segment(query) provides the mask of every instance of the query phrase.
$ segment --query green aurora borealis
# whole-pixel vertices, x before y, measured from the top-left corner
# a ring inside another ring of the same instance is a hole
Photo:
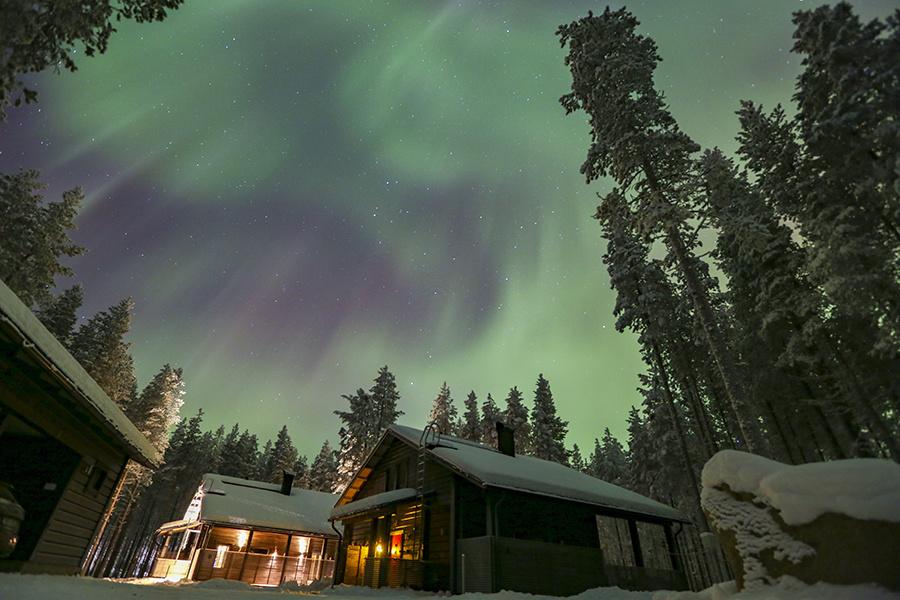
[[[79,72],[38,76],[39,108],[13,109],[0,130],[0,168],[39,167],[54,193],[81,184],[89,196],[75,237],[90,253],[70,263],[86,288],[86,315],[131,294],[137,303],[132,340],[141,385],[166,361],[185,368],[187,413],[204,408],[209,426],[239,422],[267,439],[285,422],[302,453],[315,452],[325,436],[336,438],[339,395],[369,385],[379,366],[387,363],[398,377],[406,423],[421,425],[441,382],[447,380],[459,405],[470,388],[501,401],[513,384],[530,396],[539,371],[549,377],[561,416],[570,421],[570,441],[586,449],[605,426],[621,436],[642,367],[635,340],[613,330],[613,294],[600,258],[604,248],[591,214],[602,185],[586,186],[578,171],[588,144],[584,115],[566,117],[556,99],[568,89],[568,75],[554,31],[557,26],[605,5],[588,2],[334,2],[189,0],[166,21],[150,25],[122,24],[105,56],[79,60]],[[730,2],[656,0],[628,4],[665,58],[656,76],[683,128],[702,145],[733,149],[739,99],[788,103],[799,66],[791,48],[790,13],[814,3],[778,1]],[[855,3],[863,18],[887,14],[894,2]]]

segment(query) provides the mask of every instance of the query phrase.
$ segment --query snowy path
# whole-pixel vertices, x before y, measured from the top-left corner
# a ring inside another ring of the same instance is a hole
[[[419,600],[446,597],[403,590],[374,589],[342,586],[317,593],[301,592],[288,589],[251,588],[245,584],[219,580],[188,584],[150,584],[147,580],[126,582],[74,577],[38,575],[0,574],[0,600],[260,600],[318,595],[324,600]],[[579,600],[899,600],[900,596],[870,586],[833,586],[820,584],[815,586],[787,586],[734,594],[727,586],[699,593],[655,592],[629,592],[614,588],[600,588],[587,591],[571,598]],[[463,600],[556,600],[550,597],[508,592],[494,594],[466,594]]]

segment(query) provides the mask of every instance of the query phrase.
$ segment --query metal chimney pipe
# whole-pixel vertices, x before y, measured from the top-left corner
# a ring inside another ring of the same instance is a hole
[[[508,456],[515,457],[516,455],[514,434],[515,430],[507,426],[499,420],[496,423],[498,451]]]
[[[293,485],[295,479],[295,475],[292,471],[283,470],[283,476],[280,493],[290,496]]]

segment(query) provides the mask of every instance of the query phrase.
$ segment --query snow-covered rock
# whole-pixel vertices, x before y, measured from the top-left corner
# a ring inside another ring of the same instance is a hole
[[[888,460],[876,459],[857,459],[791,466],[742,452],[727,450],[714,455],[702,470],[702,504],[736,573],[738,588],[755,589],[787,575],[808,583],[823,581],[844,584],[872,582],[900,591],[900,465]]]

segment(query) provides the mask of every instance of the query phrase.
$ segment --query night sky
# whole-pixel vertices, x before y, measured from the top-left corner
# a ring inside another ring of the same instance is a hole
[[[88,196],[74,237],[90,251],[70,264],[86,289],[85,316],[131,294],[137,304],[131,340],[141,386],[166,361],[184,368],[187,385],[185,415],[203,407],[209,426],[238,422],[268,439],[285,423],[302,453],[315,452],[326,436],[336,439],[340,395],[369,385],[379,366],[387,363],[398,377],[406,423],[421,425],[441,382],[447,380],[459,405],[470,388],[501,403],[509,387],[517,384],[529,400],[539,371],[549,378],[561,416],[570,421],[570,440],[586,449],[605,426],[622,435],[642,366],[634,338],[613,330],[613,296],[601,259],[603,244],[591,213],[607,182],[586,186],[578,171],[589,141],[584,115],[566,117],[557,100],[570,83],[554,28],[605,5],[588,2],[334,2],[189,0],[164,22],[150,25],[122,24],[104,57],[78,59],[79,72],[37,76],[38,106],[12,110],[0,130],[0,169],[39,168],[55,199],[61,191],[81,184]],[[816,4],[784,1],[724,2],[655,1],[629,3],[665,59],[656,76],[683,128],[701,144],[733,150],[738,100],[788,103],[799,64],[791,48],[790,12]],[[865,18],[888,14],[894,1],[856,3]]]

